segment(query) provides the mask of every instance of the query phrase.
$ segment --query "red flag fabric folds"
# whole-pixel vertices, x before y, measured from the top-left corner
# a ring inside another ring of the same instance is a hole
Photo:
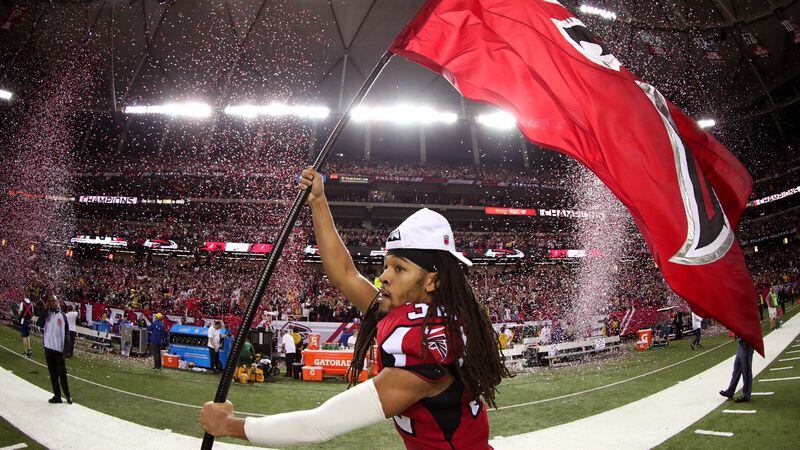
[[[763,354],[763,347],[755,291],[740,248],[733,235],[752,189],[752,179],[743,166],[726,148],[668,101],[653,87],[630,73],[574,15],[555,0],[432,0],[427,2],[396,39],[390,50],[445,76],[464,97],[493,104],[515,115],[519,129],[530,141],[574,157],[594,172],[630,210],[668,284],[701,316],[714,318],[744,338]]]

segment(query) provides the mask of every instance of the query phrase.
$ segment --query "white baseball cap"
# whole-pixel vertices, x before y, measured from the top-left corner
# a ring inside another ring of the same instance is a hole
[[[444,216],[427,208],[423,208],[411,215],[389,234],[386,243],[386,250],[405,249],[432,250],[447,251],[468,267],[474,264],[460,252],[456,251],[453,234],[450,224]]]

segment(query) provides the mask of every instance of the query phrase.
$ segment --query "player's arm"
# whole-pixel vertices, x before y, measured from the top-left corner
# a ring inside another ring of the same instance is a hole
[[[359,273],[346,247],[342,241],[336,229],[324,191],[322,176],[311,167],[302,172],[299,184],[300,189],[311,189],[307,202],[311,209],[314,232],[319,248],[319,252],[324,270],[331,281],[343,294],[349,302],[363,312],[367,310],[377,291],[373,284]]]
[[[378,376],[336,395],[315,409],[279,414],[257,418],[240,419],[233,416],[233,406],[229,401],[223,404],[207,402],[200,413],[200,422],[204,430],[215,436],[226,436],[246,439],[255,443],[271,446],[282,446],[323,442],[350,431],[381,423],[387,418],[400,414],[420,400],[443,392],[454,380],[448,375],[435,382],[426,381],[407,370],[395,368],[385,368]]]

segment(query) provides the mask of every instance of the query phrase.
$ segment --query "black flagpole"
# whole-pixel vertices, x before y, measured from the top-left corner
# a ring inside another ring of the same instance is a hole
[[[243,319],[235,336],[234,342],[215,395],[214,402],[219,403],[225,403],[236,366],[235,362],[241,349],[271,276],[284,247],[311,190],[309,189],[299,191],[290,211],[284,222],[277,241],[261,273],[260,279],[243,315]],[[383,69],[392,57],[392,53],[387,51],[381,58],[366,79],[350,104],[344,112],[322,148],[313,165],[314,169],[319,171],[326,161],[333,147],[349,120],[349,114],[352,108],[360,104]],[[206,432],[201,445],[201,450],[210,450],[213,446],[215,437]]]

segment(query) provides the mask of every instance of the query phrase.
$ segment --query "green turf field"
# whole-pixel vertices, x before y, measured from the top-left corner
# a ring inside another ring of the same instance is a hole
[[[498,409],[489,412],[492,436],[507,436],[558,425],[620,406],[662,390],[709,368],[734,354],[737,347],[726,334],[703,339],[704,350],[693,351],[689,348],[690,340],[672,341],[668,348],[637,352],[630,343],[614,356],[572,367],[544,368],[506,380],[500,387]],[[155,428],[201,437],[197,406],[213,398],[219,378],[213,375],[165,369],[159,372],[152,371],[149,359],[136,359],[79,352],[67,362],[69,374],[82,379],[70,378],[70,387],[76,402],[107,414]],[[228,396],[238,411],[269,414],[313,407],[346,388],[342,382],[305,383],[278,377],[275,382],[245,386],[233,385]],[[367,442],[370,448],[402,448],[401,441],[389,421],[383,424],[354,432],[314,448],[363,448]],[[35,351],[32,361],[0,348],[0,365],[44,389],[50,389],[39,337],[32,340]],[[21,345],[17,330],[0,325],[0,345],[20,353]],[[695,446],[696,442],[688,430],[666,443],[675,447]],[[785,434],[773,433],[757,439],[768,448],[787,443]],[[777,389],[790,389],[786,386],[769,386],[786,408],[790,404],[790,395],[777,396]],[[13,429],[12,441],[23,442],[23,435]],[[5,443],[7,431],[2,428],[0,436]],[[703,420],[714,420],[716,413]],[[793,308],[788,315],[796,313],[799,308]],[[720,445],[717,439],[708,445]],[[714,430],[712,423],[704,426]]]

